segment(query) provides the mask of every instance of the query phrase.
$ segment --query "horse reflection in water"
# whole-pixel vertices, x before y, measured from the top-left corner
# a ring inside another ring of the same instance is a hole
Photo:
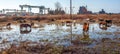
[[[83,34],[84,38],[82,39],[88,39],[89,37],[89,23],[85,22],[83,26]]]
[[[31,31],[31,25],[27,24],[21,24],[20,27],[20,33],[23,34],[30,33]]]

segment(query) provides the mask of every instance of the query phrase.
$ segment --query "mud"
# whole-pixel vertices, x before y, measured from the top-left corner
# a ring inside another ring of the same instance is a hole
[[[72,23],[72,37],[71,34],[71,27],[66,23],[64,22],[69,21],[73,21],[68,17],[65,19],[60,19],[56,17],[55,15],[56,19],[51,19],[51,17],[44,19],[43,19],[39,21],[32,19],[32,22],[34,22],[34,26],[32,26],[31,31],[30,33],[25,34],[21,34],[20,31],[20,24],[24,24],[20,22],[15,20],[16,21],[10,21],[12,20],[6,21],[1,21],[0,28],[0,54],[120,54],[120,25],[119,21],[120,16],[118,15],[111,15],[113,16],[105,15],[96,15],[98,16],[91,15],[87,16],[81,15],[82,16],[76,15],[78,16],[74,16],[74,22],[70,22]],[[105,30],[99,28],[99,18],[103,18],[104,20],[108,20],[108,19],[112,20],[112,26],[109,27]],[[89,29],[88,33],[83,33],[83,23],[86,22],[86,21],[90,23],[89,25]],[[9,29],[6,28],[6,24],[8,23],[11,23],[11,28]],[[31,20],[26,20],[25,24],[30,24],[31,22]],[[30,19],[29,17],[25,19]]]

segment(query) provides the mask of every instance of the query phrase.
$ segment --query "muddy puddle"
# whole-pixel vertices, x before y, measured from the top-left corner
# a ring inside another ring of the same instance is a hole
[[[32,27],[31,30],[31,32],[30,33],[22,34],[20,32],[20,27],[19,23],[18,25],[12,25],[10,30],[4,29],[0,31],[0,49],[9,48],[12,43],[18,44],[22,41],[29,41],[36,42],[44,44],[48,42],[58,45],[61,45],[68,46],[72,45],[71,40],[71,34],[70,30],[71,32],[70,25],[69,27],[66,23],[64,24],[56,24],[53,23],[49,24],[35,24],[36,27]],[[107,30],[103,30],[99,28],[99,24],[97,23],[92,23],[94,24],[90,24],[89,29],[88,36],[90,37],[87,37],[93,40],[99,41],[103,38],[109,38],[113,40],[116,38],[120,38],[120,27],[115,25],[111,25],[113,26],[107,28]],[[82,37],[83,35],[83,25],[78,23],[74,24],[72,26],[72,35],[73,33],[72,38],[73,40],[78,37]],[[92,43],[94,44],[92,44],[88,46],[93,46],[96,44]]]

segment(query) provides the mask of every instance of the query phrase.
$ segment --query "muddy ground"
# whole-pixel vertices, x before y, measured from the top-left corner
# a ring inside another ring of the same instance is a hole
[[[34,42],[27,40],[29,41],[22,41],[18,43],[20,44],[16,44],[14,43],[9,46],[9,48],[5,49],[1,49],[1,50],[0,54],[120,54],[120,38],[117,38],[119,37],[113,39],[107,38],[103,38],[98,40],[92,39],[91,39],[87,36],[78,35],[74,35],[77,37],[73,40],[70,40],[72,45],[68,46],[58,45],[56,45],[47,41],[48,40],[44,40],[45,43],[43,44],[40,42]],[[0,27],[6,26],[7,23],[16,24],[14,25],[25,23],[30,23],[32,22],[41,24],[50,23],[61,23],[67,21],[71,21],[70,17],[68,16],[70,15],[51,15],[47,16],[32,16],[16,17],[11,17],[1,18],[0,21]],[[106,20],[109,19],[113,21],[113,24],[119,27],[120,25],[120,15],[116,14],[110,15],[103,14],[105,15],[73,15],[73,16],[72,20],[76,22],[77,23],[81,23],[82,25],[85,21],[86,23],[86,19],[91,19],[93,20],[89,23],[98,23],[101,18]],[[116,35],[113,36],[117,36],[117,34],[120,34],[120,32],[115,32]],[[1,44],[7,43],[6,41],[2,41],[4,42],[0,43]],[[21,21],[22,20],[24,21]]]

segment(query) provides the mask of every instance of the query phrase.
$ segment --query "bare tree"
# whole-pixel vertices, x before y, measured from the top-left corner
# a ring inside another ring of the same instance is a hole
[[[65,14],[65,12],[66,11],[62,10],[62,7],[60,3],[58,2],[56,2],[55,5],[55,14]]]
[[[59,10],[62,8],[60,3],[58,2],[55,3],[55,8]]]

